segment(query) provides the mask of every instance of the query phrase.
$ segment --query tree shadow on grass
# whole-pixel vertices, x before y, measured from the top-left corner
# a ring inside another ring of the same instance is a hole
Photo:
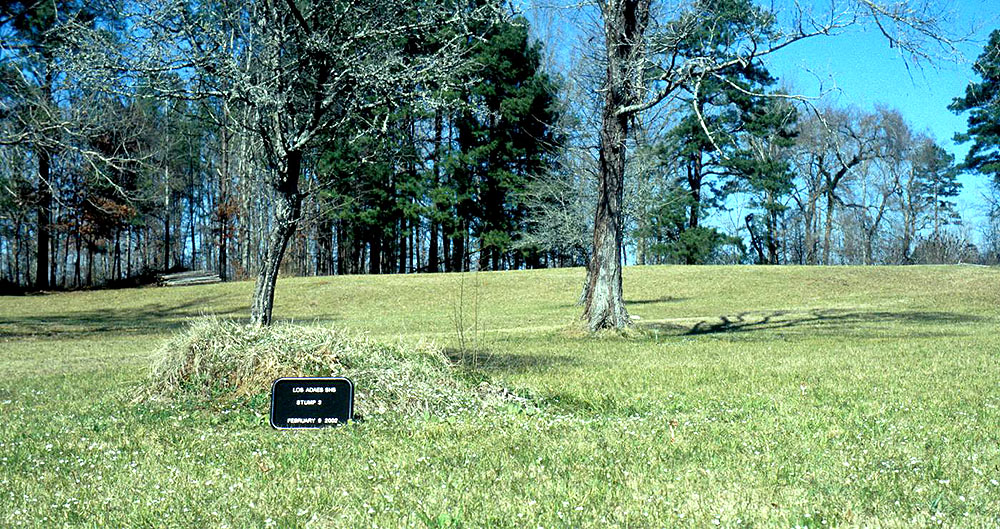
[[[564,355],[541,355],[506,353],[498,353],[490,350],[470,351],[465,351],[455,348],[445,348],[443,351],[450,361],[461,369],[487,372],[523,373],[538,370],[542,370],[556,366],[572,366],[581,363],[578,359]]]
[[[687,301],[691,298],[684,297],[663,296],[655,298],[625,300],[625,304],[628,306],[641,305],[648,305],[664,303],[675,303]],[[577,307],[582,310],[582,304],[578,303],[572,304],[563,304],[559,305],[559,308],[570,308]]]
[[[643,305],[665,303],[674,303],[686,301],[690,298],[683,297],[663,296],[658,298],[644,299],[625,300],[625,305]]]
[[[640,328],[662,332],[673,335],[689,336],[744,333],[784,329],[810,331],[816,334],[848,334],[861,333],[868,334],[887,324],[918,326],[932,325],[939,326],[981,322],[985,318],[975,315],[934,311],[858,311],[835,309],[813,309],[805,311],[784,310],[768,311],[747,311],[732,315],[723,315],[716,319],[703,319],[690,325],[678,322],[653,322],[641,324]],[[907,332],[908,337],[914,333]]]
[[[218,297],[204,296],[176,304],[151,303],[135,308],[100,308],[82,311],[70,311],[28,316],[0,315],[0,339],[22,338],[29,337],[71,338],[99,333],[154,334],[183,328],[193,319],[207,315],[228,316],[245,313],[245,308],[232,308],[225,310],[206,310],[217,305]]]

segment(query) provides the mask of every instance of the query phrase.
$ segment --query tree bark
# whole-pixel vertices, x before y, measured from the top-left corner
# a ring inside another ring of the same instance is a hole
[[[288,242],[295,231],[299,220],[302,198],[298,188],[301,167],[302,155],[300,151],[287,152],[284,165],[275,184],[275,208],[274,223],[269,236],[264,261],[261,265],[255,287],[251,308],[251,323],[258,326],[266,326],[271,324],[275,287],[281,264]]]
[[[452,248],[452,271],[462,272],[465,271],[465,227],[464,223],[461,219],[459,222],[459,230],[454,236]]]
[[[399,247],[398,256],[398,274],[405,274],[408,254],[408,225],[406,216],[401,216],[398,226],[399,226],[399,232],[398,243]]]
[[[806,207],[803,212],[804,240],[804,264],[812,265],[816,264],[816,223],[815,219],[817,207],[817,199],[815,194],[810,191]]]
[[[80,288],[82,284],[81,273],[81,251],[82,237],[79,228],[77,228],[74,239],[75,239],[75,251],[74,274],[74,288]]]
[[[431,208],[429,238],[428,259],[428,271],[433,273],[439,271],[439,249],[438,236],[439,228],[437,219],[439,209],[436,201],[432,200]],[[432,189],[436,189],[441,180],[442,158],[441,154],[443,130],[443,120],[441,112],[439,111],[435,113],[434,122],[434,149],[432,155],[432,162],[434,166],[433,175],[434,179]]]
[[[689,225],[689,229],[699,228],[701,192],[703,176],[702,175],[702,154],[699,152],[693,156],[688,166],[687,175],[688,182],[691,193],[691,198],[692,202],[690,208]]]
[[[121,247],[120,243],[121,237],[121,228],[115,228],[114,235],[114,247],[111,268],[111,276],[114,281],[120,281],[122,278],[121,273],[122,269],[121,264]]]
[[[439,271],[439,262],[438,257],[439,253],[438,232],[438,225],[436,221],[431,221],[429,231],[429,243],[427,257],[427,272],[434,273]]]
[[[823,265],[830,265],[831,263],[830,255],[831,251],[831,246],[832,228],[835,205],[835,199],[832,190],[827,190],[827,207],[824,231],[823,254]]]
[[[903,231],[901,243],[901,262],[904,264],[911,264],[911,255],[910,248],[912,244],[912,215],[909,210],[909,208],[903,208]]]
[[[442,228],[441,242],[442,244],[442,261],[444,265],[444,272],[450,272],[454,270],[453,265],[451,242],[451,237],[446,228]]]
[[[132,256],[132,252],[133,246],[132,239],[133,239],[131,227],[126,227],[126,256],[125,260],[126,266],[126,272],[125,277],[129,278],[133,277]]]
[[[171,248],[172,244],[171,237],[171,225],[172,221],[171,216],[171,191],[169,183],[169,172],[165,167],[164,172],[164,231],[163,270],[168,271],[171,267]]]
[[[38,176],[36,213],[37,217],[36,279],[35,284],[36,289],[43,290],[49,288],[49,270],[51,226],[51,214],[52,196],[50,184],[50,173],[51,157],[48,151],[43,148],[38,150]]]
[[[333,221],[331,217],[320,212],[321,216],[317,226],[317,246],[316,269],[317,275],[331,275],[333,271],[332,261],[333,257]]]
[[[637,60],[641,52],[641,42],[648,18],[649,0],[610,0],[604,7],[604,16],[607,71],[599,150],[599,189],[593,236],[593,252],[589,263],[587,283],[584,290],[584,316],[591,331],[611,328],[620,329],[630,325],[630,319],[625,307],[622,287],[623,201],[627,135],[630,116],[622,110],[636,99],[636,88],[632,84],[637,74]]]
[[[369,257],[369,274],[378,274],[381,272],[382,256],[382,235],[379,227],[369,229],[370,234]]]
[[[195,201],[196,201],[193,190],[188,198],[189,222],[189,232],[191,243],[191,269],[198,269],[197,260],[198,250],[196,236],[196,227],[197,217],[195,213]],[[184,244],[182,239],[181,244],[181,261],[183,264],[183,248]]]
[[[778,251],[780,246],[778,236],[778,223],[777,212],[770,210],[766,212],[767,235],[768,265],[779,265],[779,255]],[[769,197],[769,202],[773,202],[773,197]]]
[[[94,286],[93,278],[94,258],[93,248],[92,244],[88,243],[87,256],[87,286]]]

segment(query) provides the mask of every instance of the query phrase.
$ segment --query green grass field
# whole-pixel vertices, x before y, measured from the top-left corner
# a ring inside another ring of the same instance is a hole
[[[972,267],[841,268],[763,267],[631,267],[624,274],[629,312],[641,318],[635,332],[590,336],[581,331],[576,300],[584,277],[581,269],[496,273],[287,279],[279,283],[274,316],[297,323],[363,331],[378,339],[408,344],[432,341],[449,350],[462,377],[493,380],[537,402],[538,410],[513,406],[504,412],[378,416],[357,424],[320,431],[273,431],[260,414],[241,408],[216,409],[191,403],[133,403],[134,390],[148,377],[151,354],[201,314],[245,318],[253,283],[0,297],[0,527],[634,527],[1000,527],[1000,269]]]

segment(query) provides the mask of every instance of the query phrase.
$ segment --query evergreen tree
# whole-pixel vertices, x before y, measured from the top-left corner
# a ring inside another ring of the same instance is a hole
[[[996,185],[1000,185],[1000,29],[991,32],[986,47],[973,66],[973,71],[981,78],[981,82],[968,84],[964,97],[955,98],[949,107],[953,112],[960,113],[969,112],[967,132],[956,134],[955,139],[960,142],[973,141],[962,167],[985,175],[992,176]]]
[[[715,187],[726,174],[723,161],[736,146],[735,136],[741,129],[746,116],[755,106],[763,104],[763,98],[753,96],[776,82],[760,61],[738,62],[701,79],[686,89],[687,95],[683,99],[688,109],[678,123],[670,132],[664,146],[664,156],[671,160],[679,160],[684,183],[690,194],[688,227],[697,228],[704,208],[713,206]],[[727,61],[735,57],[734,42],[738,40],[738,35],[748,32],[767,32],[774,20],[748,0],[702,0],[694,6],[699,19],[694,29],[687,32],[677,46],[679,55],[694,57],[716,55],[720,61]],[[677,24],[687,24],[691,21],[681,20]],[[716,181],[707,181],[711,177],[715,177]]]
[[[941,227],[958,222],[960,217],[953,200],[961,191],[961,184],[957,178],[959,172],[954,162],[956,158],[932,141],[928,140],[919,146],[914,155],[913,165],[914,175],[919,184],[921,193],[928,206],[928,213],[932,227],[931,237],[935,239],[940,237]]]
[[[763,210],[763,220],[758,219],[755,215],[748,223],[752,241],[760,241],[753,246],[758,250],[758,263],[779,264],[778,251],[781,244],[778,232],[781,218],[787,207],[784,200],[793,190],[793,173],[785,150],[794,144],[797,113],[794,107],[778,98],[777,94],[761,98],[744,116],[744,126],[739,138],[737,151],[725,163],[736,179],[734,188],[749,193],[752,198],[750,205]]]
[[[548,157],[555,149],[552,127],[555,121],[555,82],[541,71],[540,45],[529,41],[527,20],[518,18],[513,21],[495,25],[473,49],[481,80],[461,96],[467,107],[456,116],[455,124],[458,134],[458,149],[452,162],[456,182],[467,182],[475,204],[460,203],[460,218],[468,206],[474,207],[472,225],[480,244],[479,268],[500,269],[509,266],[520,267],[525,256],[520,253],[509,254],[517,234],[523,230],[526,207],[519,195],[533,177],[545,169]],[[466,189],[457,189],[457,195],[464,198]]]
[[[679,188],[686,189],[688,214],[685,228],[693,233],[677,233],[678,245],[675,255],[682,256],[681,262],[692,264],[704,263],[703,258],[712,255],[713,249],[705,245],[724,244],[728,239],[713,228],[704,228],[699,224],[706,211],[716,206],[722,198],[726,181],[733,176],[733,168],[727,161],[740,150],[739,136],[746,131],[745,124],[763,112],[760,108],[767,105],[767,98],[757,96],[776,82],[759,60],[743,63],[737,62],[697,81],[687,88],[684,100],[687,109],[675,127],[671,129],[660,150],[665,164],[677,166]],[[700,17],[693,30],[689,30],[678,44],[679,54],[693,57],[714,55],[725,61],[735,56],[733,45],[739,35],[748,32],[768,32],[773,24],[773,18],[747,0],[703,0],[696,4],[695,11]],[[677,253],[686,248],[691,250],[690,254]],[[682,19],[678,24],[691,23]]]

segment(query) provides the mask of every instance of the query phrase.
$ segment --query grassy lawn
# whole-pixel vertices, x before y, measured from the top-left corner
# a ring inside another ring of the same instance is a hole
[[[363,331],[378,339],[406,344],[433,341],[450,352],[462,377],[491,379],[535,401],[540,409],[451,415],[385,415],[345,427],[315,431],[274,431],[250,408],[213,409],[187,402],[133,403],[135,388],[148,376],[151,354],[200,314],[245,318],[253,283],[0,297],[0,527],[794,527],[1000,527],[1000,269],[972,267],[841,268],[763,267],[630,267],[624,274],[629,313],[640,317],[636,332],[591,337],[580,330],[576,300],[584,277],[581,269],[465,274],[299,278],[280,281],[274,315],[301,324]]]

